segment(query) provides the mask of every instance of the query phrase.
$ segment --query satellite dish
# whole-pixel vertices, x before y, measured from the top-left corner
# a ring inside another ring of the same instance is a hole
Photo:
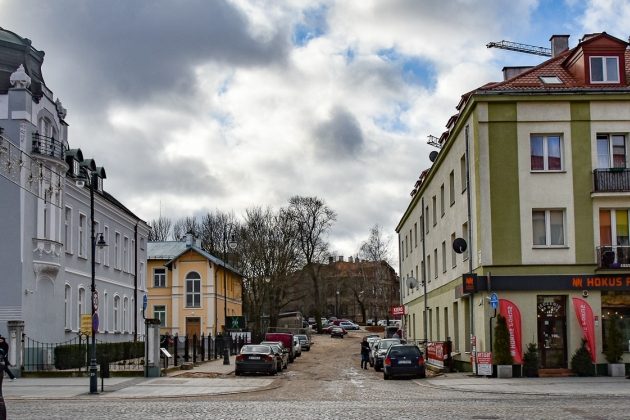
[[[457,238],[452,242],[453,249],[456,253],[461,254],[465,252],[467,248],[467,243],[465,242],[467,241],[462,238]]]
[[[429,158],[431,162],[433,162],[437,159],[438,153],[437,151],[433,151],[429,154]]]
[[[410,288],[417,288],[418,284],[418,280],[413,277],[409,277],[406,279],[407,287]]]

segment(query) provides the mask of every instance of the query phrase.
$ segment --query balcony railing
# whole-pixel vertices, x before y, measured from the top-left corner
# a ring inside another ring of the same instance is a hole
[[[598,268],[603,269],[609,269],[630,268],[630,246],[599,246],[597,250]]]
[[[37,133],[33,133],[32,138],[32,153],[55,158],[61,160],[65,159],[65,152],[66,150],[62,142],[54,138],[44,136]]]
[[[46,273],[54,279],[60,267],[61,260],[61,256],[63,249],[63,244],[52,240],[41,238],[33,238],[33,258],[34,270],[38,273]]]
[[[595,169],[593,173],[594,175],[594,192],[630,192],[630,169],[624,168],[608,168],[606,169]]]

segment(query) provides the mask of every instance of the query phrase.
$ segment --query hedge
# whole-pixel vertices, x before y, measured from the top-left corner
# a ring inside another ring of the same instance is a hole
[[[115,362],[121,360],[125,360],[144,357],[144,342],[119,342],[117,343],[97,343],[96,354],[97,364]],[[70,369],[74,369],[86,366],[86,352],[92,348],[84,345],[74,344],[76,345],[61,345],[56,347],[54,351],[55,355],[55,368],[59,370]]]

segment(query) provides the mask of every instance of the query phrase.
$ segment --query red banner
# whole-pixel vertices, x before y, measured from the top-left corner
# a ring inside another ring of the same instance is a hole
[[[577,318],[583,332],[583,335],[587,342],[587,344],[593,363],[596,361],[596,345],[595,338],[594,319],[592,310],[589,304],[583,299],[574,297],[572,300]]]
[[[510,352],[513,358],[515,364],[523,364],[522,351],[521,324],[521,316],[520,311],[514,303],[505,299],[499,299],[499,311],[502,316],[505,317],[510,336]]]
[[[391,306],[390,312],[393,316],[406,315],[405,306],[393,306],[392,308]]]

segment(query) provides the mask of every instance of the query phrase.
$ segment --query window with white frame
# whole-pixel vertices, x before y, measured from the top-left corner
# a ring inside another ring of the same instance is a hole
[[[451,263],[453,268],[455,268],[457,263],[457,257],[456,259],[457,254],[454,249],[452,245],[455,239],[456,239],[456,235],[457,234],[453,233],[451,235],[451,242],[450,240],[451,245],[450,249],[451,255]]]
[[[604,253],[611,253],[612,257],[610,261],[606,262],[606,268],[613,268],[626,267],[630,266],[630,230],[629,226],[630,216],[630,209],[625,208],[623,209],[600,209],[599,214],[599,221],[601,257],[605,257]]]
[[[114,255],[115,260],[114,263],[114,268],[120,270],[121,268],[121,237],[120,233],[116,232],[115,234]]]
[[[134,274],[135,270],[135,265],[134,265],[136,262],[134,256],[135,258],[135,253],[136,249],[135,240],[131,238],[131,245],[129,253],[129,272]]]
[[[627,168],[627,145],[626,136],[623,134],[597,134],[597,144],[598,168],[602,169],[611,168]]]
[[[153,315],[155,319],[159,319],[160,321],[160,327],[165,327],[167,326],[166,321],[166,306],[164,305],[155,305],[153,308]]]
[[[414,240],[415,246],[413,247],[417,247],[418,245],[418,235],[417,222],[415,222],[414,225]]]
[[[460,177],[462,193],[466,191],[467,185],[466,157],[465,154],[461,156],[460,161]]]
[[[102,260],[102,255],[104,251],[103,249],[99,247],[95,247],[95,262],[100,264]],[[95,235],[98,239],[98,234],[100,231],[100,224],[98,221],[94,221],[94,227]]]
[[[408,245],[410,249],[410,255],[413,251],[412,242],[412,231],[410,228],[409,233],[409,243]]]
[[[191,272],[186,275],[186,307],[200,307],[201,297],[200,288],[201,280],[200,275],[196,272]],[[226,293],[226,291],[223,292]]]
[[[163,288],[166,287],[166,268],[154,268],[153,271],[153,279],[154,277],[153,287],[159,288]]]
[[[533,241],[533,245],[539,247],[565,246],[564,221],[564,210],[556,209],[537,209],[532,211]]]
[[[462,225],[462,238],[466,241],[468,246],[466,248],[462,255],[463,256],[463,260],[466,261],[467,260],[469,256],[470,244],[468,230],[468,226],[467,222]]]
[[[427,275],[428,283],[430,283],[432,278],[431,273],[431,256],[429,255],[428,254],[426,258],[427,270]]]
[[[446,241],[443,241],[442,244],[442,272],[445,273],[446,273],[447,269],[447,260],[446,245]]]
[[[123,239],[123,250],[122,267],[123,271],[128,272],[129,272],[129,240],[130,239],[125,236]]]
[[[531,168],[532,171],[561,171],[563,167],[562,138],[560,134],[534,134],[530,136],[530,146]]]
[[[120,330],[120,320],[119,316],[120,302],[120,297],[116,295],[115,297],[114,295],[113,308],[113,328],[115,332],[119,332]]]
[[[434,250],[434,267],[435,265],[434,274],[434,278],[437,279],[438,277],[438,252],[437,248],[435,249]]]
[[[106,292],[104,292],[103,305],[102,303],[103,311],[103,317],[102,322],[100,322],[101,329],[106,332],[109,331],[109,294]]]
[[[445,188],[443,183],[440,188],[440,198],[441,212],[441,216],[444,216],[445,214]]]
[[[451,206],[454,205],[455,201],[455,175],[454,170],[450,172],[449,179],[449,192],[450,198],[449,196]]]
[[[128,315],[128,304],[129,302],[127,297],[123,297],[122,321],[122,331],[127,331],[129,330],[128,325],[129,320]]]
[[[72,302],[71,295],[71,286],[66,284],[64,294],[64,326],[66,330],[70,330],[72,328],[71,321],[72,318],[71,313]]]
[[[109,249],[112,248],[108,246],[103,248],[103,262],[105,266],[109,266],[110,264],[110,253]],[[109,226],[104,226],[104,239],[107,244],[110,244],[109,230]]]
[[[591,83],[620,83],[619,64],[619,58],[615,56],[592,56],[590,59],[590,77]]]
[[[433,225],[436,226],[437,224],[437,201],[436,196],[433,196],[432,198],[433,210]]]
[[[72,210],[69,206],[65,208],[64,223],[64,244],[66,253],[72,254]]]
[[[78,254],[80,257],[87,258],[87,217],[83,214],[79,214],[79,219],[78,242]]]
[[[144,266],[145,266],[143,262],[140,262],[139,276],[140,278],[140,285],[141,289],[144,289],[145,285],[145,279]]]
[[[426,206],[425,211],[425,222],[426,228],[425,230],[428,235],[429,231],[429,206]]]
[[[82,316],[84,309],[85,311],[85,289],[83,288],[79,288],[78,292],[77,313],[77,329],[80,329],[81,323],[81,314]]]

